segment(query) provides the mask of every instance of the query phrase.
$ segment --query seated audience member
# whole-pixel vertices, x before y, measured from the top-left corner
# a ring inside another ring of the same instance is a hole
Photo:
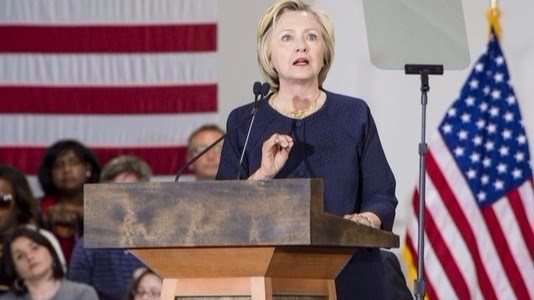
[[[7,235],[11,233],[16,228],[21,225],[32,224],[37,224],[38,220],[38,210],[37,203],[33,195],[25,175],[17,169],[8,165],[0,164],[0,257],[1,259],[3,241]],[[0,293],[7,290],[7,281],[4,277],[5,273],[0,261]]]
[[[40,204],[45,227],[51,231],[58,238],[65,257],[69,261],[75,243],[75,239],[81,236],[83,228],[83,184],[99,182],[100,167],[97,159],[93,152],[76,140],[63,140],[56,143],[47,149],[42,159],[38,174],[38,178],[45,195]]]
[[[6,240],[4,248],[3,262],[5,275],[11,292],[0,296],[0,300],[25,299],[78,300],[98,300],[98,296],[93,288],[85,284],[77,283],[64,279],[65,269],[64,259],[58,242],[51,233],[34,227],[22,226],[13,231]]]
[[[190,160],[204,150],[224,134],[224,130],[213,124],[209,124],[202,126],[193,132],[188,139],[187,160]],[[219,166],[221,151],[223,142],[222,141],[202,156],[188,168],[193,172],[196,180],[214,180]]]
[[[20,225],[31,224],[37,224],[38,220],[38,209],[37,204],[25,175],[19,170],[8,165],[0,164],[0,252],[3,239],[5,235],[9,234],[12,230]]]
[[[107,183],[112,182],[117,183],[138,182],[149,181],[152,175],[152,171],[146,162],[137,157],[129,155],[121,155],[111,160],[104,166],[100,175],[100,182]]]
[[[86,283],[93,286],[96,290],[101,300],[123,299],[127,293],[128,284],[133,272],[137,269],[145,265],[126,250],[118,249],[89,249],[83,247],[83,236],[76,243],[70,264],[68,278],[74,281]],[[152,172],[149,166],[142,160],[133,156],[123,155],[113,159],[104,166],[101,173],[101,182],[120,182],[125,183],[130,182],[149,181]]]
[[[162,284],[162,279],[150,269],[144,268],[134,273],[127,298],[127,300],[135,300],[148,299],[153,300],[160,299],[161,290]]]

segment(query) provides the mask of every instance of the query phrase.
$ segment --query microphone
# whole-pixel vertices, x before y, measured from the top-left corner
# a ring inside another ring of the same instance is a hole
[[[262,99],[269,93],[271,87],[270,86],[267,82],[266,82],[261,85],[261,89]]]
[[[256,81],[253,86],[253,92],[255,96],[255,101],[256,101],[258,96],[262,93],[262,84],[260,82]]]
[[[255,93],[255,98],[254,107],[251,114],[252,118],[248,130],[244,145],[240,157],[237,167],[237,180],[240,180],[240,173],[245,151],[246,150],[251,131],[255,118],[256,113],[258,108],[257,107],[258,100],[257,99],[259,95],[260,99],[259,101],[263,100],[270,90],[270,85],[267,83],[260,84],[259,82],[255,82],[253,89],[254,95]]]
[[[175,177],[174,181],[177,182],[186,169],[195,162],[201,157],[229,135],[238,129],[240,126],[251,118],[253,119],[258,109],[257,106],[258,99],[260,96],[262,100],[265,94],[267,94],[271,87],[266,83],[262,84],[259,82],[255,82],[253,86],[253,92],[255,96],[254,105],[250,115],[247,116],[242,119],[232,128],[224,134],[218,139],[201,152],[188,161],[183,164],[178,171]],[[248,139],[248,133],[247,135],[247,141]],[[250,126],[249,131],[250,135],[250,133]]]

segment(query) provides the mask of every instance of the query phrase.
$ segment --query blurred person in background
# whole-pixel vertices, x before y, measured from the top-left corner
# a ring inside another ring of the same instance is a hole
[[[20,170],[8,165],[0,164],[0,293],[8,290],[7,281],[1,261],[3,240],[18,226],[29,224],[37,225],[39,218],[37,203],[33,195],[25,175]]]
[[[105,183],[111,183],[109,182],[117,183],[140,182],[149,182],[152,175],[152,171],[149,165],[143,160],[135,156],[129,155],[120,155],[110,161],[104,166],[100,175],[100,182]]]
[[[38,173],[38,178],[45,195],[41,200],[40,205],[43,217],[44,226],[52,232],[58,239],[66,259],[70,261],[71,254],[75,244],[75,240],[83,234],[83,184],[88,183],[98,183],[100,174],[100,165],[94,153],[80,142],[73,140],[61,140],[52,145],[45,152]]]
[[[162,283],[162,279],[156,274],[151,270],[147,268],[143,268],[134,273],[132,279],[128,294],[126,298],[128,300],[140,300],[145,299],[152,300],[156,300],[160,299]]]
[[[21,226],[14,230],[5,241],[3,261],[5,275],[8,281],[10,292],[0,296],[0,300],[31,299],[64,300],[98,300],[98,296],[93,288],[85,284],[77,283],[64,279],[65,271],[64,259],[58,242],[50,232],[33,227]]]
[[[88,284],[95,288],[101,300],[117,300],[124,299],[132,273],[137,269],[145,265],[131,254],[128,250],[122,249],[93,249],[83,248],[83,237],[76,242],[69,268],[69,272],[68,276],[71,280]],[[102,183],[121,183],[144,182],[149,181],[152,174],[151,169],[146,162],[134,156],[126,155],[121,155],[108,162],[103,168],[100,176]]]
[[[19,170],[8,165],[0,164],[0,252],[1,250],[1,242],[5,235],[9,234],[14,229],[20,225],[29,224],[37,224],[39,218],[38,214],[39,210],[37,204],[25,175]]]
[[[194,131],[190,136],[188,140],[187,157],[187,162],[204,150],[224,134],[224,130],[213,124],[208,124],[202,126]],[[219,166],[222,146],[223,142],[222,141],[203,155],[189,167],[195,177],[196,180],[214,180]]]

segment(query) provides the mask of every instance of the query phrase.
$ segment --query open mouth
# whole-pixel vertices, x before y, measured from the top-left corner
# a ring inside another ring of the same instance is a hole
[[[298,66],[305,66],[309,64],[309,60],[305,58],[300,58],[296,59],[293,63],[293,65]]]

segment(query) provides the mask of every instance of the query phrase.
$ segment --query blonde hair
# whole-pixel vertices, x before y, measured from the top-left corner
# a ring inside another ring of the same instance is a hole
[[[282,0],[277,2],[266,11],[259,23],[257,34],[258,60],[261,72],[263,77],[270,85],[272,90],[276,92],[279,88],[279,78],[277,72],[270,62],[270,38],[272,34],[273,28],[277,20],[285,13],[289,11],[303,11],[308,12],[313,15],[320,25],[320,29],[324,43],[325,48],[323,60],[324,65],[318,76],[319,85],[320,89],[326,78],[328,72],[333,62],[335,42],[334,29],[333,25],[328,15],[324,12],[300,0]]]

